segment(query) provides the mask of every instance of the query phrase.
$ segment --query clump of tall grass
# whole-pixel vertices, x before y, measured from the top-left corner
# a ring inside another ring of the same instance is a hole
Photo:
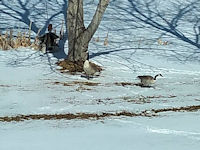
[[[0,35],[0,49],[5,50],[16,49],[20,47],[28,47],[31,45],[31,41],[29,36],[28,38],[26,33],[18,32],[16,37],[13,36],[13,30],[10,30],[8,33],[8,31],[4,34]]]
[[[22,47],[31,47],[35,49],[38,49],[39,45],[39,41],[38,40],[36,35],[36,37],[34,41],[35,42],[31,42],[31,27],[32,23],[31,21],[28,32],[25,32],[17,31],[17,35],[15,36],[13,36],[13,29],[11,29],[5,32],[5,34],[0,34],[0,49],[5,50],[16,49]],[[38,36],[40,31],[40,29],[38,32]]]

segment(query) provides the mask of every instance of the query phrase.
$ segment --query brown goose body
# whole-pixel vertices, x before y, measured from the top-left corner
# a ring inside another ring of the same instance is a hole
[[[154,77],[153,77],[149,75],[138,76],[139,80],[140,79],[142,87],[143,86],[150,86],[155,83],[156,79],[158,76],[163,76],[160,74],[158,74]]]

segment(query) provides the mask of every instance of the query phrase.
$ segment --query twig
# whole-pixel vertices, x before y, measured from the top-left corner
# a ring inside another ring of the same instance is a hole
[[[45,1],[46,3],[45,2],[46,5],[46,9],[47,19],[48,21],[48,8],[47,1]]]
[[[29,30],[29,39],[30,41],[31,33],[32,21],[30,21]]]
[[[60,39],[63,39],[63,35],[64,31],[63,30],[64,20],[62,20],[62,22],[60,32]]]

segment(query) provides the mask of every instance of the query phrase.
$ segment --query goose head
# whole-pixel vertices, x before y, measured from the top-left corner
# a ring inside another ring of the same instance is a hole
[[[87,59],[84,63],[84,68],[88,68],[90,65],[88,60]]]
[[[155,75],[154,79],[155,81],[158,76],[164,77],[162,75],[162,74],[158,74],[156,75]]]

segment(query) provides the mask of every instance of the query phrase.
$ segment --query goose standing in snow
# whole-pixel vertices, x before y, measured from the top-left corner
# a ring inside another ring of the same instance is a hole
[[[91,63],[87,60],[84,62],[83,69],[86,75],[88,80],[89,80],[90,76],[92,76],[97,72],[99,72],[98,68],[97,68]]]
[[[141,86],[148,87],[149,87],[153,84],[155,83],[157,77],[159,76],[164,77],[160,74],[158,74],[154,77],[153,77],[149,75],[138,76],[138,77],[141,81]]]

